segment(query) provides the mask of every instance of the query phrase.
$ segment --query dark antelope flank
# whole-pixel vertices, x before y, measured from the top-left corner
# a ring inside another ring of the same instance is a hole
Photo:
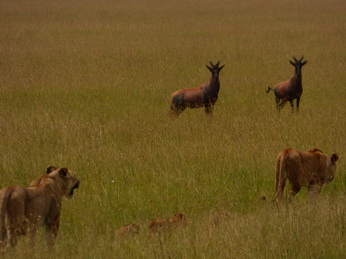
[[[293,56],[294,62],[289,59],[290,64],[295,67],[295,73],[293,77],[289,80],[281,82],[274,86],[274,88],[268,87],[267,94],[270,90],[274,90],[275,96],[276,106],[279,112],[289,100],[292,109],[292,112],[294,112],[294,107],[293,100],[296,99],[296,107],[299,112],[299,105],[301,96],[303,91],[302,84],[302,68],[307,62],[307,60],[303,61],[304,57],[302,56],[300,60],[298,60]]]
[[[219,75],[220,72],[224,66],[219,67],[220,61],[218,61],[214,66],[212,62],[210,62],[211,68],[207,64],[206,66],[211,73],[211,77],[209,82],[203,84],[199,87],[195,88],[185,89],[179,90],[173,93],[171,97],[171,115],[177,116],[181,113],[187,108],[196,108],[205,107],[205,111],[208,116],[212,114],[213,107],[218,98],[218,93],[220,88]]]

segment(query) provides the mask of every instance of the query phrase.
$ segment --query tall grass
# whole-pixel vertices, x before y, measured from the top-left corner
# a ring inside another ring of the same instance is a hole
[[[345,252],[345,203],[346,177],[344,155],[346,151],[345,58],[346,4],[340,0],[266,1],[253,0],[241,1],[209,0],[167,1],[150,0],[112,1],[6,1],[0,2],[0,74],[0,185],[26,185],[41,174],[48,165],[66,166],[77,172],[82,183],[73,200],[65,201],[55,251],[49,251],[40,245],[35,252],[23,241],[5,257],[34,256],[38,257],[121,258],[271,258],[342,257]],[[305,190],[298,194],[294,202],[279,212],[272,203],[260,201],[261,196],[274,197],[274,157],[281,150],[290,147],[305,150],[316,147],[329,154],[336,152],[341,156],[334,181],[324,188],[320,200],[315,204],[308,204]],[[220,76],[221,88],[212,119],[207,119],[202,109],[185,111],[175,121],[167,118],[170,94],[177,89],[195,87],[209,79],[208,61],[226,63]],[[265,93],[265,88],[293,76],[293,68],[288,62],[292,55],[303,56],[309,61],[303,70],[303,92],[300,114],[293,114],[288,106],[279,115],[275,109],[274,95]],[[177,211],[186,213],[189,223],[187,227],[158,237],[149,237],[146,226],[150,219],[169,217]],[[132,239],[118,240],[115,234],[117,228],[126,223],[138,223],[143,226],[140,235]]]

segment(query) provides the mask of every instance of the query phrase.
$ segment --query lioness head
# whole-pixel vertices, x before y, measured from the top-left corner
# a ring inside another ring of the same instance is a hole
[[[334,178],[334,173],[336,169],[336,163],[339,158],[338,154],[334,153],[330,158],[328,156],[327,165],[326,175],[325,184],[326,184],[330,183]]]
[[[62,194],[64,196],[69,199],[73,198],[74,190],[79,187],[80,183],[75,174],[75,173],[66,168],[59,168],[51,167],[54,168],[54,169],[48,173],[48,177],[51,178],[55,179],[59,184],[61,188]]]

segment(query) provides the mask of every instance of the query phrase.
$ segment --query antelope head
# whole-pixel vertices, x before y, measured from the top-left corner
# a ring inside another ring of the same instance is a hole
[[[290,60],[289,59],[290,64],[294,66],[295,68],[295,74],[296,74],[298,78],[300,78],[302,73],[301,72],[302,67],[307,63],[307,60],[303,61],[304,57],[303,55],[299,60],[294,56],[293,55],[294,62]]]
[[[212,74],[212,78],[214,79],[218,79],[219,75],[220,72],[225,65],[223,65],[220,67],[219,68],[220,61],[219,61],[214,65],[210,60],[210,63],[211,67],[207,65],[206,66],[208,69]]]

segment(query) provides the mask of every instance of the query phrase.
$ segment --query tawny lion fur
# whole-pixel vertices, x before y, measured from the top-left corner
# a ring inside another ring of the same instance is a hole
[[[131,236],[139,234],[140,230],[140,225],[136,224],[127,224],[123,226],[122,226],[117,230],[117,234],[119,238],[128,237],[126,236]]]
[[[172,229],[179,226],[184,226],[187,224],[187,220],[185,215],[181,213],[176,213],[172,218],[166,219],[159,219],[153,220],[149,223],[148,227],[150,232],[153,233],[169,229]]]
[[[313,197],[320,194],[323,185],[330,183],[333,179],[336,168],[336,162],[339,158],[337,154],[335,153],[330,156],[325,154],[320,150],[315,148],[306,152],[302,152],[294,149],[286,149],[281,151],[278,155],[276,161],[276,191],[275,200],[277,201],[281,200],[287,179],[290,181],[291,185],[290,198],[299,192],[302,186],[307,186],[310,197]]]
[[[63,195],[70,200],[73,196],[74,189],[78,188],[80,183],[75,174],[66,168],[62,168],[48,167],[47,174],[32,182],[29,188],[14,186],[6,187],[0,190],[0,247],[15,246],[19,235],[29,234],[31,242],[39,227],[45,225],[46,227],[46,239],[48,245],[53,245],[58,232],[60,220],[60,215]]]

